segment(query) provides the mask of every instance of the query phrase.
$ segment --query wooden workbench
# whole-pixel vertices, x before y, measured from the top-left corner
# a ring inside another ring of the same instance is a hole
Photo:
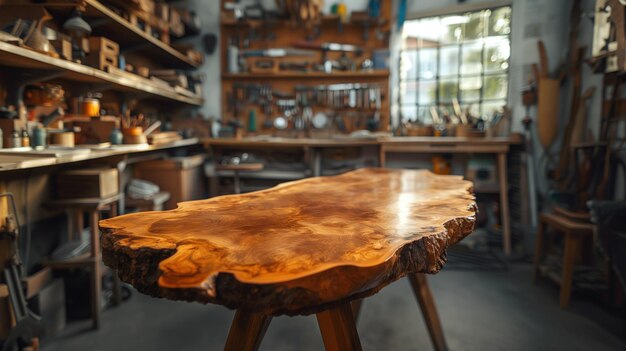
[[[491,154],[496,155],[498,172],[499,186],[499,192],[501,208],[501,217],[503,229],[503,247],[505,254],[510,255],[512,250],[512,240],[509,203],[509,186],[507,178],[508,169],[507,162],[507,155],[512,144],[520,144],[522,141],[520,137],[500,138],[468,138],[446,137],[390,137],[378,139],[380,147],[379,152],[380,166],[385,168],[386,162],[386,155],[389,153],[419,153],[432,154],[436,153],[465,154]]]
[[[446,137],[390,137],[363,139],[351,138],[321,139],[303,139],[281,138],[253,137],[240,139],[228,138],[210,138],[201,140],[207,148],[216,149],[223,148],[249,150],[260,148],[273,149],[300,148],[311,153],[310,162],[311,175],[316,176],[322,175],[321,163],[321,156],[324,148],[360,147],[374,147],[378,149],[380,167],[386,167],[386,157],[388,153],[461,154],[492,154],[496,156],[499,182],[499,192],[501,207],[501,218],[503,229],[503,249],[508,256],[512,251],[509,199],[507,175],[508,171],[507,158],[511,145],[518,145],[522,143],[522,138],[518,134],[507,138],[468,138]]]
[[[214,150],[223,148],[234,149],[242,149],[247,150],[259,148],[270,149],[301,149],[311,154],[309,164],[312,176],[322,176],[322,149],[329,148],[360,147],[365,147],[369,146],[378,148],[379,144],[378,139],[354,138],[318,139],[314,138],[283,138],[275,137],[269,138],[259,137],[241,138],[240,139],[228,138],[208,138],[201,140],[205,146]]]

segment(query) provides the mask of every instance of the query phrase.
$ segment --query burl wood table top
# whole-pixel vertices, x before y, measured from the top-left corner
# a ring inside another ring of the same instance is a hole
[[[270,315],[315,313],[348,300],[373,294],[386,285],[410,273],[437,273],[445,262],[445,249],[473,231],[476,207],[471,183],[458,176],[438,176],[427,171],[376,169],[362,169],[338,176],[311,178],[282,184],[270,189],[247,194],[223,196],[204,200],[179,203],[178,209],[161,212],[147,212],[125,215],[101,221],[103,261],[118,272],[121,278],[146,294],[171,299],[214,303]]]

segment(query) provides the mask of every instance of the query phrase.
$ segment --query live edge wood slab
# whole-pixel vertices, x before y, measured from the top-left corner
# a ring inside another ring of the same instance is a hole
[[[122,280],[131,284],[143,293],[163,298],[221,304],[231,308],[267,315],[317,313],[375,293],[391,282],[412,273],[437,273],[445,263],[446,248],[471,233],[474,227],[476,207],[471,183],[458,176],[442,176],[419,170],[362,169],[337,176],[312,178],[282,184],[270,189],[241,195],[223,196],[205,200],[180,203],[177,209],[163,212],[146,212],[121,216],[101,221],[103,261],[117,272]]]

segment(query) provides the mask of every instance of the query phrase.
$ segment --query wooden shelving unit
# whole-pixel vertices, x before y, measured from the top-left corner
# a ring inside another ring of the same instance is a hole
[[[148,79],[131,74],[119,75],[110,73],[84,65],[61,59],[56,58],[22,47],[11,44],[0,42],[0,66],[13,67],[28,70],[42,70],[48,72],[53,71],[59,74],[51,75],[58,79],[63,79],[78,82],[100,84],[110,84],[116,90],[150,95],[154,97],[163,98],[176,102],[198,106],[203,104],[203,99],[199,97],[190,97],[178,93],[172,88],[167,88],[156,84]]]
[[[264,73],[235,73],[237,74],[225,73],[222,74],[222,79],[234,79],[238,80],[251,79],[268,79],[281,78],[288,79],[292,78],[295,79],[312,78],[335,79],[343,80],[348,79],[389,78],[389,70],[375,70],[373,71],[364,71],[356,72],[344,71],[346,72],[336,71],[332,73],[316,72],[286,72]]]
[[[43,6],[54,14],[68,16],[77,7],[83,9],[85,19],[92,24],[93,35],[108,37],[119,44],[122,52],[140,52],[149,55],[151,59],[170,68],[190,69],[199,67],[199,64],[193,61],[185,55],[171,46],[143,31],[115,12],[97,0],[57,0],[33,5],[30,0],[18,0],[17,4],[36,6]]]

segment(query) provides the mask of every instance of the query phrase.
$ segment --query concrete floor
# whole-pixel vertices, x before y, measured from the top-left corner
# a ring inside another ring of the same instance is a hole
[[[595,350],[626,350],[626,323],[596,303],[574,297],[571,310],[561,310],[558,306],[558,292],[555,286],[547,282],[537,285],[531,284],[531,270],[528,264],[516,264],[507,272],[445,271],[429,278],[436,300],[450,350]],[[60,336],[43,341],[43,351],[98,350],[180,350],[222,350],[233,315],[232,311],[220,306],[175,302],[152,298],[135,293],[131,299],[120,307],[104,312],[101,330],[84,332],[78,324],[69,328]],[[387,287],[364,303],[358,327],[364,350],[428,350],[432,349],[420,312],[407,280],[403,279]],[[323,350],[323,343],[314,316],[273,318],[260,350]]]

